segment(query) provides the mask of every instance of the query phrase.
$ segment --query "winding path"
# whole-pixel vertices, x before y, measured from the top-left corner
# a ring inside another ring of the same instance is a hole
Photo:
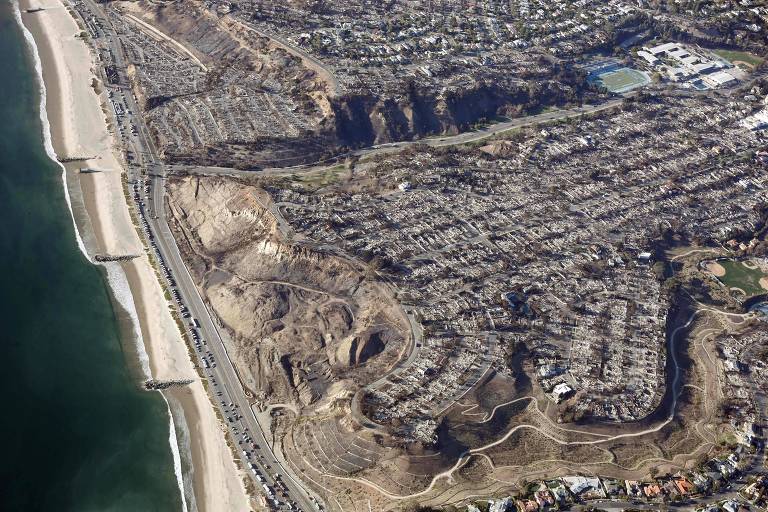
[[[572,429],[567,429],[555,426],[561,430],[595,436],[602,436],[601,439],[585,441],[565,441],[554,436],[540,427],[532,424],[522,424],[514,426],[503,436],[497,440],[480,447],[471,449],[462,453],[452,467],[434,476],[426,488],[416,493],[401,495],[391,493],[380,486],[365,479],[350,477],[345,477],[324,473],[313,466],[310,466],[321,475],[340,480],[355,482],[373,489],[390,499],[397,500],[403,500],[421,497],[431,492],[440,480],[444,478],[451,480],[454,472],[463,466],[472,456],[477,455],[489,457],[482,452],[504,443],[517,432],[524,429],[533,430],[559,445],[567,446],[588,445],[596,445],[620,439],[639,437],[645,435],[657,432],[673,421],[679,395],[682,389],[679,385],[681,372],[676,353],[676,343],[679,333],[689,328],[698,315],[703,312],[712,311],[719,313],[725,312],[703,307],[691,313],[686,322],[673,330],[669,338],[668,349],[674,365],[674,374],[671,385],[672,398],[667,418],[656,426],[641,431],[615,435],[599,434]],[[537,403],[536,398],[532,396],[518,398],[494,407],[489,417],[478,423],[488,422],[499,408],[524,400],[531,400],[529,407]]]
[[[720,254],[721,251],[711,248],[703,248],[701,249],[692,249],[683,253],[674,256],[669,260],[673,261],[696,253],[711,253]]]

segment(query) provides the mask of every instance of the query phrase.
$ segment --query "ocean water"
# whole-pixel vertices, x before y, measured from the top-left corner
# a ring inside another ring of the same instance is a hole
[[[183,507],[171,451],[168,410],[161,394],[141,391],[142,365],[138,360],[128,316],[111,297],[105,269],[91,264],[80,249],[66,199],[59,165],[49,159],[44,146],[43,127],[40,117],[40,91],[33,60],[8,0],[0,0],[0,217],[0,390],[0,511],[180,511]]]

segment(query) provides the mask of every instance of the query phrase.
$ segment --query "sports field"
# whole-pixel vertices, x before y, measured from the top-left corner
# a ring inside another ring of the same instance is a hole
[[[762,63],[763,59],[750,53],[741,51],[721,50],[715,50],[713,53],[735,65],[744,64],[750,70]]]
[[[609,91],[613,93],[623,93],[648,84],[651,80],[647,74],[641,71],[625,67],[598,74],[591,79],[592,82],[603,86]]]
[[[736,288],[744,292],[747,297],[763,294],[768,292],[765,274],[752,261],[717,260],[722,267],[726,274],[717,277],[721,282],[730,289]]]

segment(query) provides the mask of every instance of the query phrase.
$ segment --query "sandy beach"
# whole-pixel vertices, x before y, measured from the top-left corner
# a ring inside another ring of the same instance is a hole
[[[111,254],[142,254],[139,258],[122,264],[133,297],[152,376],[156,379],[194,379],[194,383],[169,394],[169,398],[181,404],[185,423],[189,433],[193,474],[194,502],[188,509],[208,512],[250,509],[239,471],[225,442],[224,431],[193,365],[186,346],[171,315],[168,303],[133,223],[123,191],[123,168],[102,107],[107,97],[96,93],[92,85],[95,78],[93,58],[85,42],[75,36],[80,29],[60,0],[20,0],[23,22],[33,35],[39,50],[47,93],[47,114],[50,122],[54,149],[59,156],[86,155],[95,158],[78,164],[103,171],[91,174],[70,174],[69,181],[79,179],[83,203],[93,231],[89,235],[95,250]],[[23,13],[29,7],[42,7],[46,10],[33,13]]]

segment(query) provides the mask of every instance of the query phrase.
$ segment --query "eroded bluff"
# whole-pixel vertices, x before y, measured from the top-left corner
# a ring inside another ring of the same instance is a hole
[[[535,52],[503,61],[500,65],[471,67],[451,66],[433,81],[418,83],[413,78],[388,80],[385,85],[370,81],[364,72],[352,83],[339,87],[337,78],[327,68],[303,58],[261,32],[245,17],[220,13],[202,0],[110,2],[119,14],[113,18],[125,23],[123,31],[133,92],[143,107],[150,132],[165,163],[233,167],[248,169],[289,166],[322,160],[354,148],[419,138],[436,134],[454,134],[471,129],[474,124],[503,116],[513,117],[538,111],[547,106],[561,106],[595,100],[599,95],[588,87],[583,72]],[[175,43],[160,38],[137,20],[153,27]],[[186,52],[190,52],[202,65],[193,66]]]
[[[276,219],[277,207],[265,191],[246,184],[220,178],[185,177],[169,180],[168,189],[172,229],[199,289],[228,335],[224,340],[242,379],[255,395],[293,402],[301,406],[322,405],[328,399],[351,393],[383,373],[396,361],[407,336],[407,321],[388,289],[358,264],[287,239],[283,222]]]

